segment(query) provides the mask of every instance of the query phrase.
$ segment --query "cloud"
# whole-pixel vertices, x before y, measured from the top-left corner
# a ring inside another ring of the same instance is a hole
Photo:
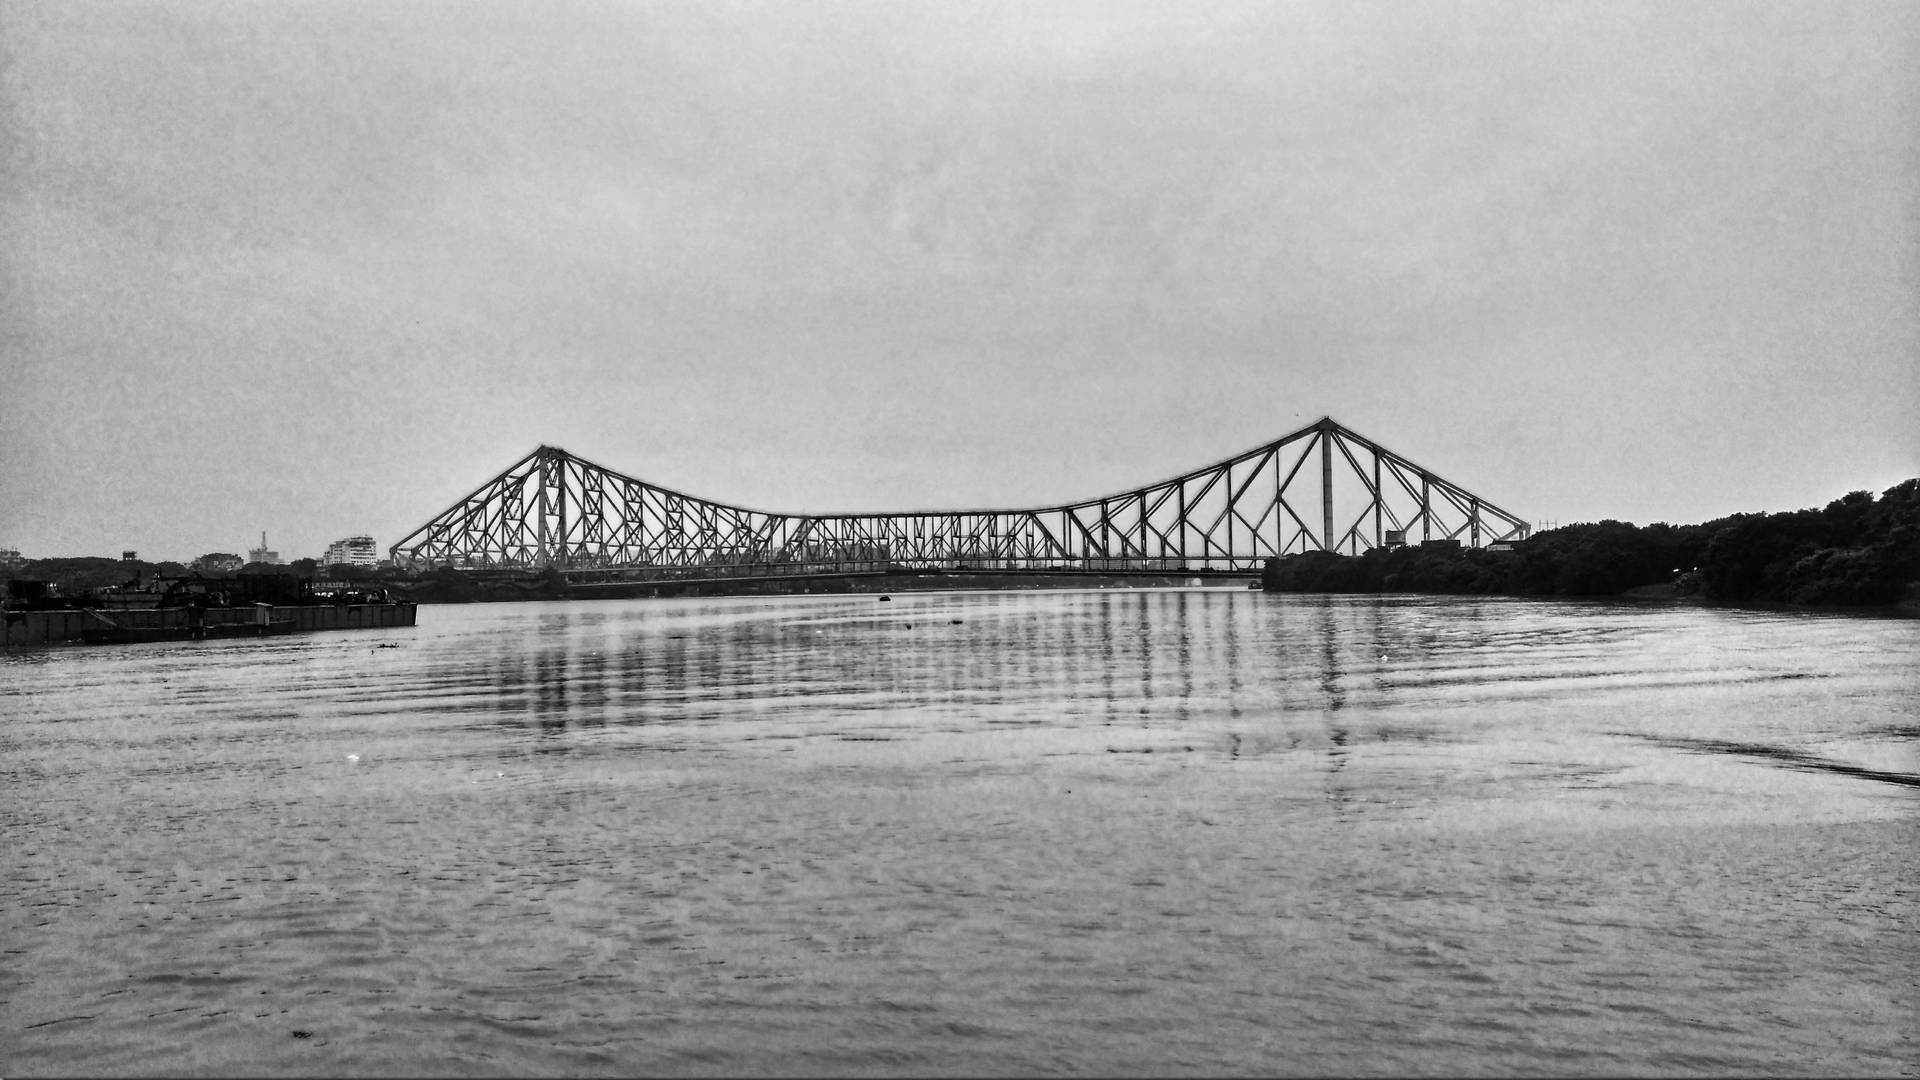
[[[343,476],[407,461],[418,476],[475,475],[550,440],[635,471],[650,463],[760,504],[842,506],[1066,497],[1201,462],[1328,412],[1393,445],[1458,445],[1471,452],[1449,475],[1521,465],[1467,432],[1512,432],[1557,454],[1504,501],[1525,507],[1602,489],[1589,458],[1550,447],[1571,426],[1624,456],[1685,453],[1693,434],[1737,457],[1797,437],[1834,461],[1913,462],[1916,391],[1896,384],[1916,345],[1916,23],[1911,8],[1868,5],[999,4],[109,5],[7,4],[0,218],[13,390],[3,403],[6,457],[52,476],[119,474],[158,488],[200,456],[253,462],[268,479],[300,462]],[[181,415],[211,405],[241,418],[191,447],[170,442]],[[72,421],[103,402],[125,435],[102,444]],[[1770,500],[1759,481],[1700,478],[1695,489]],[[393,497],[393,514],[454,495],[424,481]],[[859,465],[879,445],[901,479],[875,484]],[[804,439],[808,465],[773,461]],[[262,421],[295,401],[297,424]]]

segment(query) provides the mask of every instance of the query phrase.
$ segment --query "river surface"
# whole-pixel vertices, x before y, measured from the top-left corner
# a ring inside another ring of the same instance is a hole
[[[652,600],[422,607],[417,629],[15,652],[0,662],[0,1075],[994,1074],[1919,1075],[1920,621],[1613,604],[1408,597],[1317,597],[1199,589]]]

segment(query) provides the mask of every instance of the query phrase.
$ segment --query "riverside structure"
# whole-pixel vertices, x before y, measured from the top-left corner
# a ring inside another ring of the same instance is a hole
[[[394,566],[405,569],[553,569],[578,582],[632,582],[922,570],[966,570],[1045,574],[1062,572],[1172,573],[1257,570],[1267,559],[1307,550],[1355,553],[1398,543],[1449,539],[1474,547],[1524,539],[1530,530],[1525,520],[1328,418],[1222,461],[1131,490],[1050,507],[889,513],[789,514],[748,509],[685,494],[611,470],[550,446],[542,446],[438,514],[389,549]]]

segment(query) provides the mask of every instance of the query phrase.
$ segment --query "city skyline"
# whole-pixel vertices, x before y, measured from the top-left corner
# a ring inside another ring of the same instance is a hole
[[[342,537],[322,546],[318,554],[302,555],[266,549],[264,540],[260,546],[244,546],[230,549],[218,547],[188,554],[170,552],[154,553],[134,548],[122,548],[117,556],[104,552],[27,552],[9,545],[0,544],[0,557],[8,561],[31,561],[41,559],[82,558],[116,558],[120,561],[138,561],[151,564],[172,563],[191,565],[209,556],[222,555],[238,559],[241,566],[259,562],[272,565],[287,565],[310,560],[324,566],[336,561],[350,563],[349,559],[332,560],[328,557],[354,540],[362,539],[373,540],[367,533],[347,537]],[[382,553],[380,557],[384,561],[384,549],[379,549]]]
[[[0,340],[9,364],[0,409],[0,543],[32,557],[242,551],[264,527],[287,553],[316,551],[350,531],[393,542],[542,443],[702,498],[788,514],[1047,505],[1113,492],[1233,455],[1328,414],[1534,522],[1706,520],[1736,512],[1794,510],[1920,475],[1920,73],[1920,8],[1899,4],[1170,4],[478,5],[400,10],[384,4],[28,3],[0,7],[0,123],[14,151],[0,158]]]

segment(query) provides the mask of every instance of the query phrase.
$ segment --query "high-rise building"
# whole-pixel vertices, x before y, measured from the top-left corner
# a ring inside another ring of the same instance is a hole
[[[378,566],[379,558],[377,549],[371,536],[362,535],[342,539],[330,544],[319,564],[324,567],[339,564],[370,567]]]

